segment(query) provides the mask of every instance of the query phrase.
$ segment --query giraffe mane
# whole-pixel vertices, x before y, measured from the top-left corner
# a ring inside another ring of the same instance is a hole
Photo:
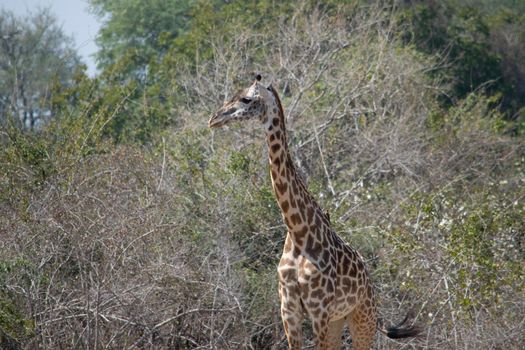
[[[272,85],[270,85],[269,87],[268,85],[268,90],[272,93],[277,103],[278,108],[279,112],[279,117],[281,120],[283,127],[285,124],[284,112],[280,98],[276,90],[274,89]]]

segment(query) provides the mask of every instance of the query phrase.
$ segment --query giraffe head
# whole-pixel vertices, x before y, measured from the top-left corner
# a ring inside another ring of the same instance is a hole
[[[271,95],[271,91],[260,83],[261,75],[257,74],[252,85],[236,94],[215,113],[211,117],[208,123],[209,127],[220,127],[232,121],[236,121],[254,119],[259,119],[262,123],[266,122],[267,115],[267,102]]]

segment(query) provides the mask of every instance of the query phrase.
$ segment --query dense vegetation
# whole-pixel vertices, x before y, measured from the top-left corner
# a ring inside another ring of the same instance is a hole
[[[99,40],[100,75],[91,79],[75,64],[63,78],[49,78],[45,102],[47,119],[38,126],[28,127],[21,110],[2,108],[0,119],[0,348],[112,348],[154,348],[281,349],[287,347],[280,322],[275,270],[286,232],[271,191],[263,137],[257,125],[233,125],[226,130],[212,131],[206,127],[208,116],[237,89],[247,85],[256,71],[279,91],[284,105],[294,158],[312,193],[328,212],[338,233],[366,257],[376,286],[381,317],[393,324],[408,310],[425,331],[418,339],[403,343],[406,348],[520,349],[525,340],[525,108],[525,12],[521,1],[323,1],[162,1],[90,0],[95,12],[106,19]],[[377,335],[376,349],[401,348],[401,344]],[[12,88],[3,90],[0,101],[12,101]],[[3,89],[9,82],[9,70],[1,75]],[[352,343],[345,333],[347,348]]]

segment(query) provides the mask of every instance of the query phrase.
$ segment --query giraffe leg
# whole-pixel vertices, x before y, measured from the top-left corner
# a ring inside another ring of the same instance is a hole
[[[293,311],[288,309],[282,305],[281,308],[281,314],[283,325],[287,339],[288,343],[288,348],[291,350],[300,350],[302,345],[302,324],[303,316]]]
[[[368,350],[372,348],[374,336],[377,328],[377,322],[375,308],[372,306],[366,306],[365,304],[361,304],[349,314],[348,323],[352,340],[352,349],[359,350]]]
[[[300,303],[299,294],[294,288],[286,288],[285,285],[281,284],[279,292],[281,301],[281,316],[288,343],[288,348],[291,350],[300,350],[302,345],[302,322],[304,317],[302,307]]]
[[[317,318],[312,320],[313,329],[315,337],[316,347],[317,350],[326,350],[330,349],[330,343],[328,318]]]
[[[341,348],[341,338],[343,329],[345,322],[345,318],[341,318],[341,319],[333,321],[331,321],[328,325],[328,342],[329,346],[328,349],[333,350],[340,350]]]

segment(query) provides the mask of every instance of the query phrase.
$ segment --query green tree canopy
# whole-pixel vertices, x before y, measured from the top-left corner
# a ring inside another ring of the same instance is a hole
[[[114,63],[124,56],[133,55],[133,61],[129,65],[129,71],[139,75],[145,72],[150,60],[160,58],[168,47],[168,43],[187,29],[189,20],[188,15],[194,0],[153,0],[149,1],[133,0],[90,0],[92,11],[106,23],[100,31],[97,41],[100,49],[97,55],[99,67],[104,68]]]
[[[516,120],[520,118],[525,119],[525,49],[525,37],[525,2],[509,0],[503,1],[481,0],[458,1],[454,0],[444,1],[410,1],[403,5],[404,10],[400,18],[406,29],[402,33],[407,43],[413,43],[420,50],[427,54],[435,54],[442,57],[443,61],[442,69],[436,70],[452,85],[452,90],[445,95],[449,104],[463,98],[473,92],[481,89],[492,95],[498,96],[507,119]]]

